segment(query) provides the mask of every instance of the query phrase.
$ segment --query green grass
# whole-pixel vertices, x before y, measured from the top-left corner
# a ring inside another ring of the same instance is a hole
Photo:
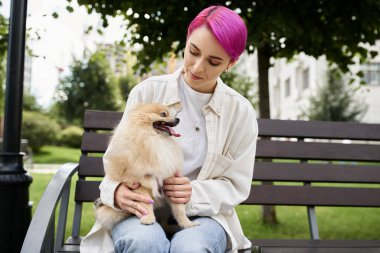
[[[320,236],[323,239],[379,239],[380,223],[380,212],[378,208],[348,208],[326,207],[317,207],[316,210]],[[276,212],[279,223],[275,225],[264,224],[261,220],[261,206],[238,206],[237,210],[244,232],[248,238],[286,238],[309,239],[309,232],[307,222],[307,215],[305,207],[292,207],[276,206]],[[30,190],[30,199],[34,202],[33,211],[34,212],[39,200],[53,174],[32,174],[33,180]],[[85,204],[83,208],[82,220],[81,231],[81,235],[87,234],[94,223],[93,204]],[[71,188],[70,206],[69,209],[68,222],[66,230],[66,237],[71,233],[74,206],[73,196],[74,190],[74,182]],[[77,177],[72,180],[75,182]]]
[[[33,155],[33,162],[35,163],[50,164],[62,164],[68,162],[73,162],[77,163],[81,154],[80,150],[72,148],[56,146],[43,146],[40,151],[34,154]]]

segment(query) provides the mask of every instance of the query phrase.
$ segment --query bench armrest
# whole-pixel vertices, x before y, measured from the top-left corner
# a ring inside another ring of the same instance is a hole
[[[26,235],[21,251],[21,253],[34,252],[40,252],[45,248],[46,250],[46,244],[44,247],[44,242],[49,244],[49,248],[53,246],[50,240],[54,240],[54,235],[49,235],[48,231],[54,234],[55,212],[57,206],[63,195],[69,195],[70,185],[72,176],[78,171],[78,164],[72,163],[66,163],[58,170],[49,183],[43,195],[38,204],[34,215]],[[62,202],[68,202],[63,200],[62,200]],[[69,203],[65,203],[66,206]],[[65,208],[67,212],[67,206]]]

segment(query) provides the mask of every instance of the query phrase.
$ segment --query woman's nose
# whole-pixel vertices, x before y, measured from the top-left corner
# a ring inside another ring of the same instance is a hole
[[[200,60],[197,60],[194,64],[194,70],[192,70],[196,73],[197,72],[202,72],[204,70],[203,61],[199,59]]]

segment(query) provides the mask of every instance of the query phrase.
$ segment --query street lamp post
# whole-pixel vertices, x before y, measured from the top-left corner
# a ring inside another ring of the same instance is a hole
[[[20,152],[21,148],[22,97],[23,93],[24,60],[25,50],[25,34],[27,7],[27,0],[13,0],[11,6],[7,61],[5,102],[4,119],[3,152],[0,155],[0,243],[1,251],[13,253],[20,252],[25,235],[31,219],[31,204],[29,204],[29,186],[33,179],[26,172],[23,166],[23,153]]]

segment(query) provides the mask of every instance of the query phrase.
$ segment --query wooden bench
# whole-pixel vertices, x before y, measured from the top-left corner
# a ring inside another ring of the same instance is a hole
[[[314,206],[365,207],[380,207],[380,124],[369,124],[330,122],[315,122],[259,119],[259,136],[251,194],[243,205],[269,205],[304,206],[307,212],[311,239],[307,240],[287,239],[252,239],[253,251],[264,253],[299,253],[308,252],[319,253],[380,252],[380,236],[374,240],[323,240],[319,238],[315,210]],[[82,203],[94,201],[99,195],[99,183],[104,174],[101,155],[106,149],[111,130],[120,120],[122,113],[114,112],[86,111],[84,121],[85,132],[83,136],[79,164],[65,164],[52,179],[38,205],[29,229],[21,252],[25,253],[46,252],[79,252],[80,234]],[[65,241],[64,231],[66,227],[71,178],[76,172],[79,178],[76,182],[74,215],[71,236]],[[355,187],[332,184],[322,185],[314,183],[355,183]],[[55,212],[59,202],[60,204],[56,231],[54,225],[56,220]],[[277,184],[268,184],[265,182],[297,182],[291,185]],[[99,181],[94,181],[94,177],[99,177]]]

